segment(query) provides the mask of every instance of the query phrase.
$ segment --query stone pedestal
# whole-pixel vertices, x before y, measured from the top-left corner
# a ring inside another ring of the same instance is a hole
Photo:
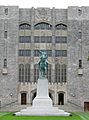
[[[37,106],[42,107],[50,107],[48,106],[52,107],[52,101],[49,96],[48,93],[48,80],[43,78],[42,79],[38,79],[37,90],[37,96],[36,97],[33,101],[33,107],[39,107]]]
[[[27,115],[25,116],[32,116],[30,115],[34,116],[32,115],[37,116],[68,116],[71,114],[63,111],[65,110],[60,110],[56,107],[53,107],[52,105],[52,101],[49,96],[48,91],[48,80],[45,78],[40,78],[42,79],[38,79],[37,90],[37,95],[33,101],[33,103],[32,107],[27,107],[27,109],[24,109],[19,112],[15,113],[17,116],[23,115],[23,116]]]

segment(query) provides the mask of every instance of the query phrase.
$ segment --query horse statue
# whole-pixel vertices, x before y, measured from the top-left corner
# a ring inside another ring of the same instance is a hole
[[[46,52],[44,51],[39,51],[40,60],[38,64],[39,64],[40,76],[41,77],[45,77],[47,71],[48,65],[47,57],[48,59],[48,57]]]

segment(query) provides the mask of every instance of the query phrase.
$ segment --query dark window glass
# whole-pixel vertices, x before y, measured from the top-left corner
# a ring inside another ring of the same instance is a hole
[[[60,83],[65,82],[66,82],[66,65],[65,64],[61,65],[60,64],[56,64],[55,67],[55,82],[59,83],[60,81]]]
[[[34,36],[34,43],[51,43],[52,41],[52,36]]]
[[[21,64],[19,66],[19,82],[24,82],[24,66],[25,65]]]
[[[31,56],[31,50],[25,50],[25,56]]]
[[[26,30],[24,29],[29,30],[31,29],[31,25],[27,24],[28,23],[24,23],[19,25],[19,29]]]
[[[31,43],[31,36],[19,36],[19,42],[22,43]]]
[[[46,75],[49,82],[51,83],[51,66],[52,65],[48,64],[47,73],[47,75]]]
[[[52,43],[52,36],[47,36],[47,37],[46,40],[47,38],[47,43]]]
[[[25,66],[25,82],[30,82],[30,66],[31,65],[27,64]]]
[[[25,64],[27,65],[20,64],[19,67],[19,82],[30,82],[30,64]]]
[[[48,57],[51,57],[52,55],[52,50],[46,50]]]
[[[82,68],[82,60],[79,60],[79,68]]]
[[[39,56],[39,50],[34,50],[34,56],[37,57]]]
[[[57,24],[55,27],[56,30],[67,30],[67,25],[63,24]]]
[[[4,38],[7,38],[7,31],[4,31]]]
[[[67,57],[67,50],[56,50],[55,53],[55,57],[62,57],[60,56],[64,57]]]
[[[61,80],[62,82],[66,82],[66,65],[64,63],[61,68],[62,69],[61,72]]]
[[[8,67],[7,66],[7,59],[4,59],[4,68]]]
[[[82,10],[80,9],[78,9],[78,15],[81,16],[82,12]]]
[[[44,29],[51,30],[52,29],[52,25],[48,24],[49,23],[41,22],[43,23],[39,23],[34,26],[34,29],[39,30],[39,29],[46,30]]]
[[[62,50],[62,55],[63,57],[67,57],[67,50]]]
[[[56,50],[55,53],[55,57],[59,57],[62,56],[62,51],[60,50]]]
[[[45,36],[41,36],[41,43],[46,43],[46,37]]]
[[[55,37],[55,42],[58,43],[67,43],[67,37],[62,36],[64,37],[58,36]]]
[[[25,56],[25,50],[19,50],[19,56]]]
[[[8,8],[6,8],[5,11],[5,15],[8,15]]]
[[[31,56],[31,50],[19,50],[19,56]]]
[[[80,30],[78,37],[80,40],[82,37],[82,32]]]
[[[38,36],[34,36],[34,43],[39,43],[40,41],[40,37]]]
[[[39,77],[39,68],[38,64],[35,64],[34,67],[34,82],[38,82],[37,81]]]
[[[55,82],[58,83],[60,82],[60,76],[61,72],[60,74],[61,69],[60,71],[60,66],[61,65],[57,64],[55,66]]]

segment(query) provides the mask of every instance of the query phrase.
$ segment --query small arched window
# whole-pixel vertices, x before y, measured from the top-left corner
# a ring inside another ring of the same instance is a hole
[[[62,24],[57,24],[55,27],[56,30],[67,30],[67,25],[60,23]]]
[[[22,30],[20,29],[25,30],[25,29],[28,30],[26,29],[30,30],[31,29],[31,25],[27,24],[28,23],[24,23],[19,25],[19,29]]]
[[[44,22],[43,22],[36,24],[34,27],[34,29],[38,30],[42,29],[40,30],[46,30],[44,29],[48,30],[51,30],[52,29],[52,25],[49,24]]]
[[[4,66],[3,64],[4,68],[7,68],[7,59],[5,57],[4,62]]]

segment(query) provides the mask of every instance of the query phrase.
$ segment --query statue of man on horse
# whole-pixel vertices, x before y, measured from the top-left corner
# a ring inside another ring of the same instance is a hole
[[[48,57],[46,52],[44,51],[39,51],[40,60],[39,63],[40,76],[41,77],[45,77],[47,71],[48,65],[47,57],[48,59]]]

